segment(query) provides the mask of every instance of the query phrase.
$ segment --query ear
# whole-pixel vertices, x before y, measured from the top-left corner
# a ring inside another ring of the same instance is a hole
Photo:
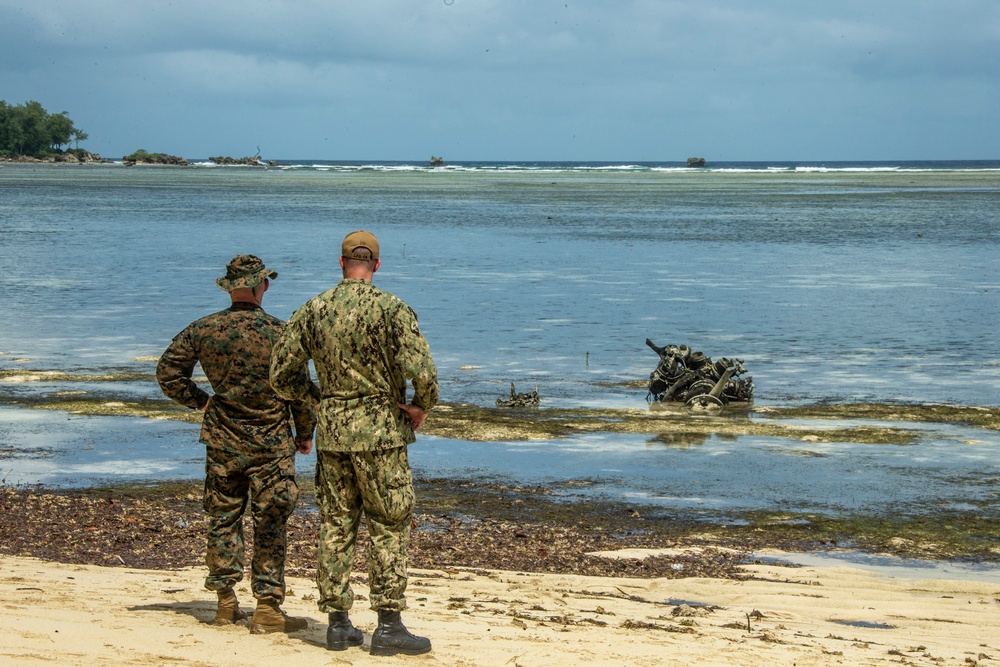
[[[346,267],[346,262],[344,257],[340,256],[339,261],[340,267],[343,269],[347,268]]]
[[[372,273],[376,272],[379,268],[381,264],[381,260],[380,259],[376,259],[372,270]]]

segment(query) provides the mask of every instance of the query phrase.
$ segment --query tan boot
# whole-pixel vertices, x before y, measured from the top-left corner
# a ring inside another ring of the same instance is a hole
[[[216,615],[213,624],[216,625],[230,625],[239,621],[246,619],[247,614],[240,609],[238,599],[232,587],[218,592],[218,603]]]
[[[276,602],[270,601],[258,600],[257,606],[253,616],[250,628],[251,633],[260,634],[279,632],[291,633],[308,628],[308,619],[288,616],[279,606]]]

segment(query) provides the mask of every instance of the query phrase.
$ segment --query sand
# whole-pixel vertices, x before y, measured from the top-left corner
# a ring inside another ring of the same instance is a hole
[[[376,615],[360,600],[351,614],[355,624],[365,632],[365,646],[340,652],[325,651],[326,618],[316,608],[313,581],[290,578],[286,612],[311,619],[308,629],[294,634],[251,635],[245,626],[213,627],[214,597],[202,588],[203,570],[159,571],[62,564],[21,557],[0,556],[1,664],[82,666],[169,665],[228,667],[255,665],[359,665],[395,663],[526,667],[606,665],[796,665],[939,665],[1000,664],[1000,583],[982,581],[896,578],[845,567],[745,566],[754,579],[743,581],[701,578],[644,580],[476,571],[412,571],[404,621],[413,632],[431,638],[434,651],[423,656],[372,657],[366,652]],[[252,612],[254,602],[245,581],[236,588],[243,608]]]

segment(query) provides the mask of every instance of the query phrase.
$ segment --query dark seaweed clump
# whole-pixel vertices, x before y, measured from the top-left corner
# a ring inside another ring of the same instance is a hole
[[[554,499],[548,489],[452,480],[418,480],[418,506],[410,548],[411,568],[435,570],[470,569],[624,577],[701,577],[746,578],[742,565],[753,561],[753,552],[768,547],[792,551],[847,549],[906,557],[993,562],[1000,562],[1000,519],[993,512],[879,516],[828,517],[784,512],[755,512],[727,518],[664,514],[662,510],[593,499],[566,502]],[[0,553],[70,563],[171,570],[203,564],[205,537],[200,485],[191,481],[142,486],[68,491],[27,487],[0,487]],[[303,480],[299,507],[289,522],[288,573],[293,576],[314,577],[318,518],[309,480]],[[593,553],[628,548],[667,549],[669,553],[640,560],[599,557]],[[365,539],[360,539],[355,570],[361,576],[367,571]],[[252,544],[252,524],[246,521],[247,543]]]

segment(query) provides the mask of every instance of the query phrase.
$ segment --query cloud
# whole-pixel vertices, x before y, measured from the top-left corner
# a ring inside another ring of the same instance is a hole
[[[301,128],[296,144],[304,147],[334,126],[344,128],[337,144],[358,151],[418,150],[413,133],[425,133],[437,146],[456,136],[454,147],[472,160],[503,145],[512,152],[545,152],[553,159],[593,156],[614,147],[633,156],[649,143],[677,144],[677,127],[693,142],[711,145],[725,137],[729,151],[768,143],[741,138],[751,134],[797,138],[810,153],[863,149],[815,134],[816,121],[834,131],[852,125],[875,135],[877,122],[897,148],[920,152],[918,132],[959,117],[969,126],[955,146],[984,147],[980,136],[1000,100],[994,78],[1000,64],[1000,4],[990,0],[895,0],[824,3],[778,0],[760,2],[639,0],[609,3],[604,0],[372,0],[364,2],[226,0],[143,3],[129,0],[51,1],[0,0],[0,66],[8,102],[37,99],[50,109],[67,109],[95,143],[116,143],[125,128],[162,135],[167,143],[203,141],[190,126],[228,115],[232,135],[244,121],[261,134],[271,121],[275,137],[288,142],[294,134],[284,123]],[[908,123],[886,126],[902,114]],[[950,117],[944,99],[956,106]]]

